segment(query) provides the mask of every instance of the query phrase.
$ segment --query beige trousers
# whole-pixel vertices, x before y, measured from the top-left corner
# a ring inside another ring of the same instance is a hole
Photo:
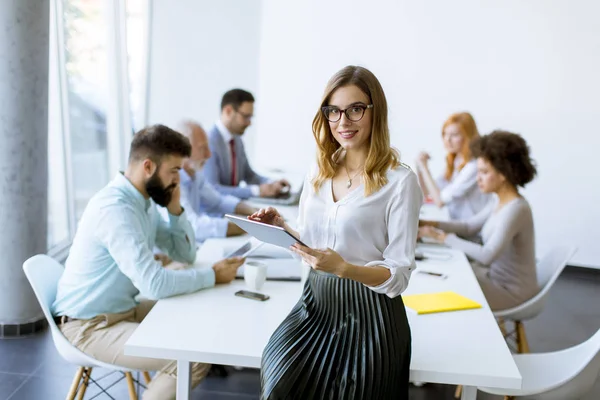
[[[74,320],[61,325],[60,329],[68,340],[79,349],[95,359],[108,363],[142,371],[158,371],[144,393],[142,400],[164,400],[175,399],[176,393],[176,381],[177,365],[176,361],[129,356],[124,354],[124,345],[135,330],[153,307],[156,302],[147,300],[142,302],[135,308],[120,314],[105,314],[99,315],[89,320]],[[192,387],[197,386],[209,371],[211,364],[191,363]]]
[[[511,293],[508,290],[492,281],[488,276],[489,268],[480,265],[476,263],[472,263],[472,267],[483,293],[492,311],[505,310],[516,306],[522,303],[523,301],[517,298]]]

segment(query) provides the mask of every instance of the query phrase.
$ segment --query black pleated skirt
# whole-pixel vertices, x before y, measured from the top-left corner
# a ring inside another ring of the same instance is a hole
[[[402,297],[391,298],[374,292],[358,282],[311,269],[301,299],[271,337],[263,353],[261,373],[261,400],[317,399],[340,400],[399,400],[408,399],[409,373],[411,350],[410,330]]]

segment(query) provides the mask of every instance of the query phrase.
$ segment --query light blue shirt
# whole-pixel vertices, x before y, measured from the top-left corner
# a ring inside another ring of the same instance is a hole
[[[178,262],[191,263],[195,261],[196,247],[193,229],[187,219],[185,210],[180,216],[169,215],[169,221],[164,221],[159,215],[153,202],[144,198],[125,176],[120,173],[89,201],[81,219],[65,266],[65,270],[58,284],[56,300],[53,305],[53,314],[82,319],[89,319],[105,313],[120,313],[134,308],[137,304],[135,297],[140,293],[147,298],[158,299],[180,294],[187,293],[214,286],[215,278],[213,269],[168,270],[162,267],[161,263],[155,260],[152,249],[156,246]]]
[[[197,170],[193,179],[185,170],[180,170],[181,200],[182,205],[186,210],[187,217],[193,228],[197,242],[203,242],[209,238],[216,237],[221,238],[226,236],[228,224],[228,219],[222,218],[224,214],[234,213],[237,205],[241,200],[233,196],[219,193],[205,178],[202,172]]]

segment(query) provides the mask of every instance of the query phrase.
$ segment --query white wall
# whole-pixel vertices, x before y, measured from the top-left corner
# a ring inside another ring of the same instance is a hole
[[[572,264],[600,267],[600,175],[596,162],[600,145],[600,23],[600,3],[582,0],[513,0],[482,3],[478,1],[358,1],[306,0],[302,2],[263,0],[256,125],[258,134],[254,155],[267,166],[304,170],[313,157],[311,123],[326,82],[333,73],[347,64],[359,64],[371,69],[380,79],[388,97],[393,144],[400,149],[405,161],[412,165],[418,150],[427,149],[433,154],[432,167],[441,172],[443,153],[439,128],[450,113],[463,110],[472,112],[482,132],[502,128],[521,133],[530,144],[539,168],[539,177],[524,191],[534,210],[539,255],[553,245],[570,242],[580,248]],[[175,85],[163,89],[193,86],[193,82],[184,81],[192,74],[182,66]],[[178,103],[188,111],[190,94],[183,99],[171,95],[169,101]],[[170,25],[169,29],[177,31],[188,27]],[[192,45],[192,41],[184,39],[180,44]],[[272,151],[279,148],[294,149],[290,151]],[[166,44],[170,40],[156,38]],[[181,88],[172,92],[181,95]]]
[[[209,129],[220,115],[220,103],[223,93],[236,86],[256,93],[258,86],[258,64],[261,2],[241,0],[152,0],[152,15],[150,41],[149,113],[148,123],[161,123],[175,127],[182,118],[193,118]],[[253,131],[251,126],[245,136],[251,152]]]

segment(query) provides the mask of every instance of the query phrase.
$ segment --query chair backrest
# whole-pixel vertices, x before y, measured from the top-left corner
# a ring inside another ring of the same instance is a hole
[[[538,283],[541,289],[540,292],[530,299],[519,305],[513,308],[494,312],[495,317],[504,317],[515,320],[526,320],[534,317],[540,313],[543,308],[548,293],[569,261],[576,252],[576,248],[571,246],[557,246],[550,251],[539,261],[536,269],[537,273]]]
[[[555,365],[554,368],[565,369],[565,379],[555,384],[554,387],[538,397],[549,400],[564,400],[579,399],[589,394],[596,382],[600,373],[600,328],[593,336],[586,341],[576,346],[557,352],[557,356],[554,361]]]
[[[543,290],[552,286],[566,266],[568,262],[576,252],[576,247],[562,245],[564,246],[556,246],[551,250],[538,262],[537,271],[538,284]]]
[[[58,282],[64,270],[63,266],[47,255],[36,255],[25,261],[23,267],[25,274],[31,285],[50,327],[53,340],[56,348],[60,355],[66,360],[76,365],[88,367],[98,366],[100,364],[72,345],[64,336],[55,323],[51,311],[51,307],[56,297]]]

